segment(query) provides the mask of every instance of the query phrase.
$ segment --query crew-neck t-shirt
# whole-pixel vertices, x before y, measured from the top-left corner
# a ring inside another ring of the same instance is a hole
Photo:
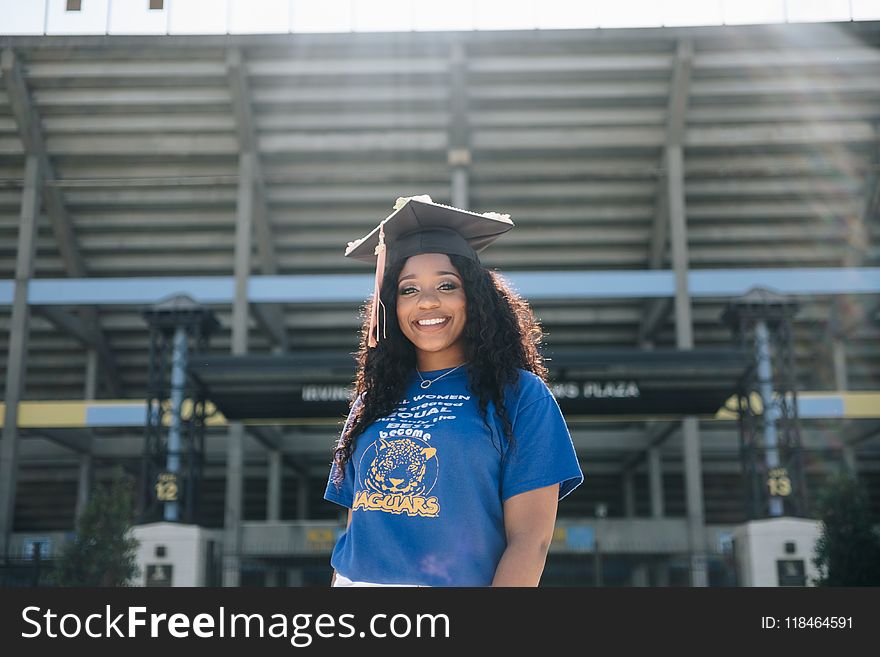
[[[332,465],[324,498],[353,510],[350,526],[338,539],[330,559],[334,570],[352,580],[388,584],[410,584],[430,586],[489,586],[506,545],[502,503],[516,494],[559,483],[559,500],[566,496],[584,480],[568,429],[555,399],[543,380],[530,372],[520,369],[518,383],[507,386],[504,402],[513,428],[514,442],[510,445],[490,401],[487,411],[488,431],[481,418],[478,396],[469,391],[467,366],[420,373],[423,378],[434,382],[426,389],[420,388],[421,379],[414,370],[403,398],[393,413],[375,421],[355,440],[355,448],[338,489],[333,479],[337,466]]]

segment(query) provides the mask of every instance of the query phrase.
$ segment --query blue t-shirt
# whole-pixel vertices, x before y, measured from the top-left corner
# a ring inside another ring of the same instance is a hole
[[[478,396],[468,390],[467,364],[423,390],[414,371],[403,400],[392,414],[378,420],[356,438],[355,447],[339,489],[333,480],[337,465],[332,466],[324,498],[353,510],[350,526],[337,541],[330,562],[337,572],[352,580],[389,584],[413,584],[433,586],[489,586],[506,545],[502,503],[514,495],[558,483],[560,500],[584,481],[572,441],[556,400],[542,380],[528,371],[520,370],[519,385],[507,386],[505,401],[515,440],[510,446],[490,402],[487,414],[491,434],[480,417]],[[451,369],[423,372],[425,379],[435,379]]]

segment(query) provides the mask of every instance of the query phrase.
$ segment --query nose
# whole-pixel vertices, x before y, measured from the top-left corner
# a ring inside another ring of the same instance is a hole
[[[418,306],[420,308],[427,309],[434,308],[440,305],[438,296],[432,291],[427,291],[419,295]]]

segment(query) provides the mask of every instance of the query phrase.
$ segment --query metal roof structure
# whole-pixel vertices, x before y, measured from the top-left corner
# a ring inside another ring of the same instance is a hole
[[[670,140],[682,143],[689,260],[691,269],[878,266],[876,196],[868,197],[876,175],[880,56],[876,23],[645,30],[207,37],[2,37],[4,82],[0,91],[0,279],[13,280],[25,152],[38,152],[49,192],[36,246],[35,278],[76,278],[229,275],[233,270],[239,152],[255,152],[256,205],[253,274],[361,273],[363,269],[339,257],[342,247],[402,195],[424,192],[451,199],[450,162],[466,132],[469,165],[468,197],[471,208],[510,212],[518,228],[484,255],[486,264],[506,270],[641,270],[669,268],[664,217],[664,147]],[[674,343],[667,302],[608,301],[544,304],[538,309],[554,345],[635,346],[649,337],[658,345]],[[86,351],[61,309],[38,308],[31,325],[28,398],[74,397],[82,393]],[[248,349],[260,352],[281,344],[349,349],[357,326],[349,304],[306,308],[277,305],[257,307]],[[130,309],[108,305],[92,310],[104,392],[128,397],[144,388],[144,323]],[[868,315],[846,342],[851,386],[871,388],[878,365],[876,324]],[[800,355],[809,359],[835,310],[827,297],[812,299],[799,314]],[[699,344],[724,346],[730,335],[717,320],[723,305],[703,299],[692,310]],[[216,308],[224,328],[214,348],[228,352],[229,306]],[[849,314],[874,310],[857,297],[841,300]],[[0,322],[8,322],[8,308],[0,307]]]
[[[368,270],[341,257],[344,245],[389,212],[396,197],[423,193],[460,207],[510,213],[518,227],[484,254],[482,262],[511,276],[606,274],[620,293],[605,295],[601,287],[554,295],[555,278],[541,279],[533,303],[551,349],[730,348],[733,337],[720,318],[731,293],[689,294],[673,274],[755,276],[767,287],[782,286],[787,272],[841,281],[838,291],[799,292],[794,337],[800,387],[805,390],[877,390],[880,377],[880,273],[880,23],[607,30],[206,36],[0,36],[0,370],[0,396],[8,400],[14,342],[26,333],[26,375],[17,400],[138,399],[146,388],[149,328],[140,313],[147,302],[128,293],[102,303],[39,302],[38,285],[49,294],[67,279],[88,291],[147,289],[153,278],[175,284],[212,309],[221,323],[206,355],[275,354],[308,349],[349,354],[357,344],[357,304],[370,293]],[[80,431],[79,438],[22,429],[21,481],[76,480],[74,446],[84,443],[98,459],[138,458],[139,433],[96,428]],[[670,452],[681,449],[679,430],[636,423],[572,428],[603,488],[616,491],[621,468],[644,467],[645,449],[666,439]],[[38,197],[29,324],[13,326],[13,300],[23,218]],[[330,444],[326,426],[292,430],[258,428],[246,448],[257,464],[267,445],[280,446],[294,461],[301,444]],[[733,475],[737,469],[733,425],[704,431],[705,471]],[[877,421],[851,424],[832,440],[818,427],[806,440],[818,450],[865,444],[877,436]],[[232,289],[232,275],[255,286],[264,278],[292,294],[250,303],[247,317],[234,309],[249,293]],[[209,471],[222,472],[223,433],[208,435]],[[668,276],[668,292],[640,295],[641,275]],[[228,301],[198,296],[191,278],[212,279]],[[319,479],[329,460],[306,448],[302,466]],[[302,290],[335,289],[338,300],[307,300]],[[709,516],[730,517],[721,485]],[[237,248],[253,230],[252,248]]]

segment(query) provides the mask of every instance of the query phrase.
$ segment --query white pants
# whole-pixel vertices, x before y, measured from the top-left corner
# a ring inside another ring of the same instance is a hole
[[[337,572],[333,585],[333,587],[417,587],[420,585],[400,584],[386,584],[358,581],[353,581]]]

